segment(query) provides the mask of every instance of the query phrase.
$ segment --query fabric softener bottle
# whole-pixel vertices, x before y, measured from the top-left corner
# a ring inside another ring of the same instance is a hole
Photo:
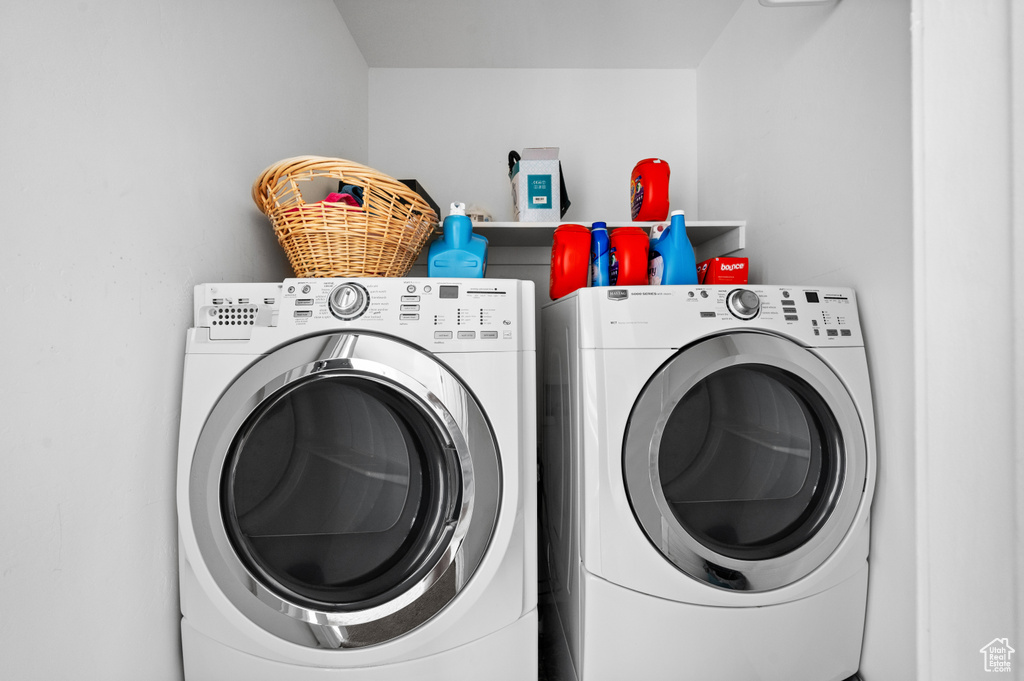
[[[591,286],[610,286],[609,238],[606,222],[593,222],[591,230]]]
[[[694,285],[698,283],[694,251],[686,233],[684,211],[678,210],[672,212],[669,226],[664,231],[653,247],[661,257],[662,267],[660,283],[666,285]]]
[[[428,255],[428,276],[436,277],[484,278],[487,264],[487,239],[472,232],[472,223],[465,213],[465,203],[451,203],[450,213],[443,221],[443,235],[430,244]]]
[[[659,244],[660,238],[664,235],[665,225],[657,225],[652,227],[649,242],[648,281],[649,285],[658,285],[662,284],[662,280],[664,267],[664,262],[659,249]]]

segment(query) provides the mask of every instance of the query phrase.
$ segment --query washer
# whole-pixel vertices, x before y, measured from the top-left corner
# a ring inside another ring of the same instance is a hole
[[[184,670],[187,681],[340,679],[383,680],[537,679],[535,326],[533,283],[518,280],[412,279],[290,279],[281,284],[208,284],[195,287],[195,328],[189,329],[185,359],[177,491]]]
[[[857,673],[862,643],[868,574],[869,510],[875,479],[875,434],[868,371],[855,294],[850,289],[788,286],[585,288],[542,309],[542,516],[546,529],[546,556],[562,648],[561,678],[596,681],[632,678],[639,672],[647,680],[721,680],[836,681]]]

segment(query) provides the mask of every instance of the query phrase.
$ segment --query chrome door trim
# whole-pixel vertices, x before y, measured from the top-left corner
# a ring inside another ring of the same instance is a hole
[[[453,372],[427,352],[393,338],[365,334],[338,333],[301,339],[271,352],[242,373],[217,402],[201,432],[193,458],[189,484],[189,512],[203,559],[218,585],[237,608],[266,629],[295,642],[314,647],[355,647],[380,643],[402,635],[431,618],[460,592],[479,564],[496,524],[500,497],[500,463],[496,441],[485,416],[472,393]],[[441,541],[447,545],[425,575],[391,601],[361,610],[316,609],[302,605],[272,590],[240,559],[233,547],[221,513],[221,477],[234,440],[250,416],[265,402],[296,383],[338,376],[354,377],[388,386],[411,401],[433,424],[444,449],[449,471],[457,470],[461,504],[447,508],[449,519]],[[381,361],[402,356],[395,364],[415,367],[415,377]],[[295,622],[305,623],[309,630],[296,630]],[[487,494],[478,494],[481,481]],[[429,592],[428,604],[419,603]],[[254,607],[253,595],[263,607]]]
[[[645,534],[662,555],[688,576],[718,588],[747,591],[765,591],[785,586],[805,577],[825,562],[845,538],[863,501],[867,474],[867,449],[865,431],[857,407],[845,386],[825,362],[810,351],[786,339],[765,333],[741,332],[712,337],[684,348],[660,367],[641,392],[630,413],[623,442],[623,472],[627,494],[634,513]],[[658,458],[665,424],[682,397],[703,379],[725,368],[739,365],[765,365],[794,374],[818,394],[832,411],[842,437],[840,456],[844,470],[829,502],[833,509],[810,540],[786,554],[765,560],[741,560],[723,555],[703,545],[687,532],[673,514],[663,493]],[[719,577],[725,570],[736,575],[725,585]]]

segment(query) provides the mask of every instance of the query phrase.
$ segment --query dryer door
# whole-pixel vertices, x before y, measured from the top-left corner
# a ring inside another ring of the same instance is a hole
[[[856,405],[840,379],[818,356],[790,341],[766,334],[738,333],[707,339],[683,349],[660,368],[642,391],[631,412],[624,440],[623,467],[630,504],[649,539],[666,558],[691,577],[723,589],[761,591],[788,585],[815,570],[836,550],[851,527],[863,498],[867,472],[865,432]]]
[[[356,647],[388,641],[422,624],[457,596],[480,562],[495,525],[500,495],[499,457],[495,440],[479,404],[458,377],[426,352],[393,339],[363,334],[335,334],[304,339],[275,351],[250,367],[219,400],[200,436],[190,480],[190,510],[203,557],[219,587],[240,610],[263,627],[293,641],[319,647]]]

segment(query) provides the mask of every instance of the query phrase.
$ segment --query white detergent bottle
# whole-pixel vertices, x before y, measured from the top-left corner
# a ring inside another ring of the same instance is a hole
[[[664,269],[664,260],[658,247],[658,243],[664,234],[665,225],[656,225],[651,228],[649,248],[648,281],[650,285],[658,285],[662,284],[663,273]]]

